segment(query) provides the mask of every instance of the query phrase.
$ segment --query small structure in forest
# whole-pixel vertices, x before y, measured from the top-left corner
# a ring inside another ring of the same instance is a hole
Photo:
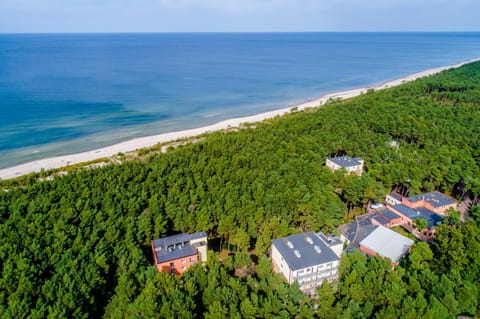
[[[199,262],[206,262],[207,258],[207,235],[204,231],[192,234],[184,233],[171,236],[154,240],[152,240],[151,244],[154,257],[154,262],[159,272],[167,272],[171,274],[181,274],[187,270],[190,266]]]
[[[347,173],[352,173],[361,176],[363,172],[364,160],[361,158],[352,158],[348,156],[342,156],[340,157],[326,158],[326,167],[333,171],[336,171],[340,169],[345,169]]]

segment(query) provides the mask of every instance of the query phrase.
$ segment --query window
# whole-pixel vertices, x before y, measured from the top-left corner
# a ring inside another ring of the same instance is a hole
[[[183,264],[186,263],[186,259],[185,258],[181,260],[182,265]]]
[[[170,267],[172,270],[175,266],[173,262],[170,263]]]
[[[195,257],[190,257],[190,262],[195,262]]]
[[[182,266],[182,270],[186,271],[185,270],[188,268],[186,266]]]

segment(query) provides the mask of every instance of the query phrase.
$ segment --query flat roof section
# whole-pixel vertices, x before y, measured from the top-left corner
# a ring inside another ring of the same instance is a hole
[[[192,240],[200,238],[205,237],[208,235],[204,232],[198,232],[193,234],[183,233],[174,235],[162,238],[153,240],[153,244],[155,248],[160,248],[158,247],[166,248],[169,246],[188,242]]]
[[[389,220],[385,219],[384,217],[380,215],[377,215],[372,218],[380,224],[380,225],[385,226],[389,223]]]
[[[323,233],[321,232],[316,233],[316,235],[330,247],[335,245],[342,244],[343,244],[339,237],[331,236],[327,236]]]
[[[188,243],[184,245],[182,246],[184,247],[179,247],[175,248],[170,251],[168,250],[156,250],[155,252],[157,259],[157,263],[161,263],[186,257],[196,255],[197,253],[196,249],[195,249]]]
[[[339,257],[313,232],[307,232],[301,234],[293,235],[286,237],[272,240],[272,245],[275,246],[286,262],[291,270],[293,271],[321,264],[338,261]]]
[[[385,209],[379,212],[385,219],[389,221],[394,220],[402,217],[398,215],[398,214],[388,209]]]
[[[360,245],[374,252],[380,256],[388,258],[392,260],[392,262],[398,262],[410,248],[414,243],[414,241],[391,230],[387,228],[382,226],[378,226],[372,233],[360,242]]]
[[[453,204],[458,202],[456,200],[448,196],[437,191],[432,191],[434,192],[430,192],[423,194],[421,194],[406,198],[411,202],[415,202],[423,200],[427,202],[433,206],[434,207],[440,207]]]
[[[394,205],[393,208],[409,218],[413,220],[418,218],[423,219],[427,221],[427,228],[431,228],[436,226],[443,221],[443,217],[428,209],[423,207],[420,207],[412,209],[402,204]]]
[[[208,235],[204,232],[198,232],[193,234],[183,233],[167,237],[154,240],[152,242],[154,250],[157,259],[157,263],[167,262],[168,261],[190,256],[198,254],[196,250],[190,243],[191,240],[202,238]]]
[[[397,193],[393,193],[389,194],[390,196],[397,200],[401,202],[403,197],[399,194]]]
[[[330,161],[340,166],[341,167],[349,167],[361,165],[360,159],[361,160],[363,159],[359,158],[352,158],[348,156],[343,156],[341,157],[329,158]]]

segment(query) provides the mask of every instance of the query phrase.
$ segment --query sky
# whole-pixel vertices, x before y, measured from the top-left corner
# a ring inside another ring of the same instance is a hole
[[[478,16],[480,9],[480,0],[292,0],[0,0],[0,33],[93,32],[248,32],[367,31],[480,31],[480,20]]]

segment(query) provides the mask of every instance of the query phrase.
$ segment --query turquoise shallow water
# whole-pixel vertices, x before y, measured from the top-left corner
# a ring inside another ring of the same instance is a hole
[[[88,150],[136,137],[202,126],[233,117],[248,115],[285,107],[331,92],[374,84],[430,68],[446,65],[480,56],[480,33],[244,33],[174,34],[39,34],[0,35],[0,168],[6,167],[44,157]]]

